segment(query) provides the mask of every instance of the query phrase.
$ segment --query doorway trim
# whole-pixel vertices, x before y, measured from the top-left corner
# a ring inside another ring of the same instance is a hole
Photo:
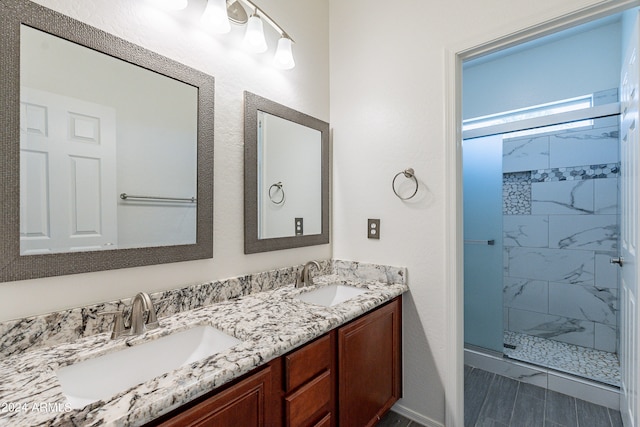
[[[604,0],[593,5],[522,29],[486,42],[479,38],[469,41],[465,45],[455,46],[445,49],[445,153],[446,171],[445,182],[446,195],[445,256],[447,268],[445,270],[445,283],[449,284],[446,294],[447,349],[448,361],[445,378],[445,425],[449,427],[463,426],[464,420],[463,398],[464,394],[464,380],[463,357],[464,347],[463,296],[464,292],[463,273],[463,249],[462,170],[462,65],[465,61],[527,42],[560,31],[635,7],[640,6],[640,0]]]

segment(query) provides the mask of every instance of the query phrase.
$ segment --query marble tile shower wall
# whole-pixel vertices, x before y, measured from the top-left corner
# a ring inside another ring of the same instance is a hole
[[[617,255],[618,233],[618,186],[619,166],[617,117],[596,120],[592,128],[537,135],[504,140],[503,159],[503,208],[504,280],[503,299],[505,318],[505,329],[614,353],[617,348],[618,303],[617,268],[609,263],[609,258]],[[617,101],[617,91],[611,91],[610,98],[601,103]]]

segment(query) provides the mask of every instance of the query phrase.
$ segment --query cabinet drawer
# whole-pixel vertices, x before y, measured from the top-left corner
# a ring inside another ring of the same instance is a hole
[[[289,392],[295,389],[325,370],[330,369],[331,361],[331,341],[329,335],[325,335],[319,339],[290,354],[285,357],[285,391]]]
[[[323,407],[330,411],[331,389],[331,379],[330,370],[325,372],[289,396],[285,398],[286,406],[286,418],[288,427],[294,427],[303,426],[306,421],[315,414],[322,410]]]
[[[314,425],[313,427],[330,427],[331,425],[331,414],[329,413]]]

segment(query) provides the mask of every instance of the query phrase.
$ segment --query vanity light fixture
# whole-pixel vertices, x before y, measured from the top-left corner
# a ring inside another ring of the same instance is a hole
[[[273,62],[274,66],[280,69],[287,70],[295,67],[292,49],[293,39],[270,17],[251,0],[206,0],[206,7],[201,18],[202,24],[215,33],[228,33],[230,29],[230,22],[240,25],[246,25],[244,44],[247,50],[253,53],[263,53],[268,49],[264,32],[264,21],[280,34]],[[186,7],[188,0],[151,0],[161,8],[177,10]],[[246,10],[252,11],[251,17],[248,16]]]
[[[277,68],[287,70],[295,67],[295,62],[293,57],[292,48],[293,39],[270,17],[261,9],[250,0],[227,0],[229,19],[233,22],[239,24],[247,23],[247,27],[245,35],[245,43],[252,52],[259,53],[267,50],[263,27],[263,21],[268,24],[277,31],[280,35],[273,62]],[[254,11],[251,17],[247,19],[245,14],[244,17],[238,14],[238,8],[244,12],[244,8],[238,3],[242,3]]]
[[[266,43],[262,19],[258,15],[254,14],[248,19],[244,40],[244,44],[249,51],[253,53],[261,53],[266,51],[268,47]]]
[[[274,65],[278,68],[286,70],[291,69],[295,67],[295,62],[292,53],[292,41],[285,33],[278,41],[277,49],[274,58]]]
[[[222,34],[224,33],[228,33],[231,29],[227,12],[227,7],[226,0],[207,0],[207,6],[201,18],[202,24],[206,26],[216,33]]]

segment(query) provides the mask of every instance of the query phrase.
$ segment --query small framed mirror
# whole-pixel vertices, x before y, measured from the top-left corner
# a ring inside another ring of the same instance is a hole
[[[245,92],[245,250],[247,254],[307,246],[329,243],[329,124],[320,120],[249,92]]]
[[[0,121],[0,168],[4,173],[0,188],[4,214],[0,220],[1,249],[0,282],[208,258],[213,254],[213,131],[214,81],[213,77],[44,7],[25,0],[5,0],[0,5],[1,44]]]

